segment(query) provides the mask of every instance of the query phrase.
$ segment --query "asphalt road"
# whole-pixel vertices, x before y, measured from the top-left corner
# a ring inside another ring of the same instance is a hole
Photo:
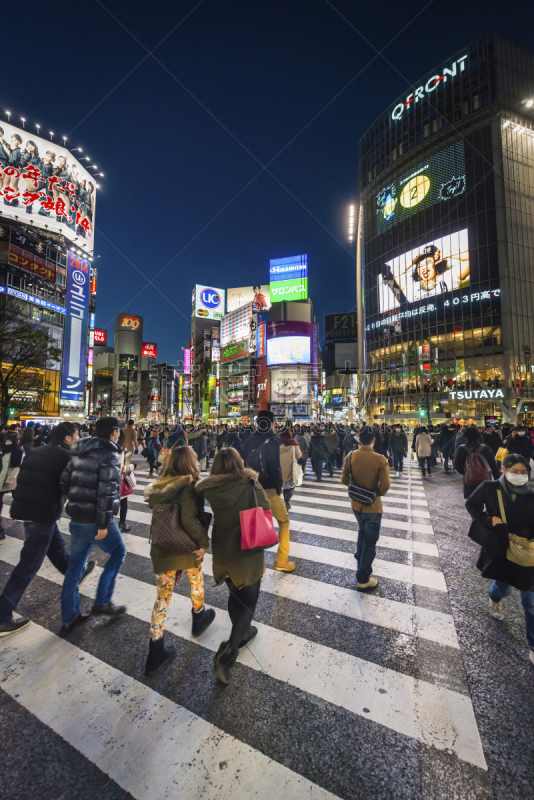
[[[290,576],[273,571],[275,552],[266,552],[267,569],[255,618],[260,634],[241,654],[228,687],[218,686],[211,673],[214,652],[229,630],[225,588],[213,588],[210,556],[205,558],[206,603],[218,612],[214,623],[198,641],[191,638],[188,581],[180,580],[167,616],[166,636],[179,652],[168,668],[150,680],[143,675],[148,643],[148,625],[155,592],[147,541],[150,516],[141,496],[147,468],[139,462],[139,485],[128,506],[132,531],[125,538],[128,550],[114,598],[128,605],[128,614],[113,622],[97,617],[73,633],[67,643],[58,637],[61,577],[46,561],[18,608],[33,624],[20,633],[0,639],[0,737],[4,745],[0,768],[1,793],[12,800],[116,800],[133,797],[137,800],[224,800],[228,798],[382,800],[532,800],[534,752],[534,668],[529,664],[522,609],[517,591],[506,603],[506,620],[495,622],[487,612],[487,584],[476,571],[477,547],[467,539],[468,522],[459,478],[439,471],[423,483],[413,463],[406,462],[403,479],[395,479],[385,504],[382,530],[374,570],[381,584],[371,597],[355,592],[355,522],[338,475],[319,484],[308,478],[292,499],[292,555],[298,567]],[[7,541],[0,548],[0,587],[16,562],[23,537],[22,524],[5,519],[9,508],[3,507]],[[83,587],[83,605],[88,610],[98,579],[98,568]],[[68,541],[68,519],[59,524]],[[96,550],[98,566],[106,559]]]

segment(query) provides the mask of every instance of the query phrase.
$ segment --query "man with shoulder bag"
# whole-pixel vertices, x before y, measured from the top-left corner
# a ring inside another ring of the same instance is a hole
[[[357,549],[355,555],[358,565],[356,576],[358,590],[364,592],[373,591],[378,585],[378,579],[372,576],[372,566],[376,553],[376,544],[379,537],[383,510],[380,497],[387,494],[390,487],[390,472],[387,460],[384,456],[377,453],[373,449],[376,437],[376,430],[366,427],[360,433],[360,448],[350,453],[345,460],[341,480],[344,485],[348,486],[351,505],[359,526]]]

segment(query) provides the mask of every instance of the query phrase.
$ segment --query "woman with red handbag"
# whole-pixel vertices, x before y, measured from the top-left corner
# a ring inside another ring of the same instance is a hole
[[[210,504],[214,517],[214,524],[212,533],[213,575],[217,586],[225,581],[229,589],[228,610],[232,625],[232,630],[228,641],[222,642],[215,657],[214,674],[221,683],[228,684],[239,650],[256,636],[257,628],[251,625],[259,595],[261,581],[265,568],[263,547],[252,549],[242,549],[241,511],[249,511],[256,501],[260,508],[269,511],[270,503],[258,480],[258,472],[244,468],[241,456],[232,448],[223,448],[214,457],[210,476],[198,482],[196,489]],[[256,494],[251,500],[251,492]]]

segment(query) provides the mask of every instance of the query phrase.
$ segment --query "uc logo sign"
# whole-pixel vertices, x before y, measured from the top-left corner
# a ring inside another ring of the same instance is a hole
[[[201,303],[207,308],[211,310],[218,308],[221,303],[221,297],[219,293],[215,290],[211,288],[206,288],[201,291],[200,296]]]
[[[125,316],[122,321],[121,327],[127,327],[135,330],[139,327],[140,321],[138,318],[133,317],[129,316]]]

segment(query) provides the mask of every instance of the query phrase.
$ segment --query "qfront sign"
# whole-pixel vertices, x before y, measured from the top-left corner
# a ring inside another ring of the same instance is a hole
[[[460,400],[465,399],[485,399],[492,400],[505,398],[504,389],[483,389],[481,390],[476,390],[454,391],[448,392],[452,400],[456,399]]]
[[[450,67],[443,70],[443,74],[431,76],[424,85],[418,87],[406,97],[406,101],[395,106],[391,115],[392,119],[396,121],[401,119],[407,110],[414,107],[417,103],[433,93],[442,82],[445,83],[450,79],[454,79],[457,75],[465,70],[465,62],[469,56],[465,55],[453,62]]]

